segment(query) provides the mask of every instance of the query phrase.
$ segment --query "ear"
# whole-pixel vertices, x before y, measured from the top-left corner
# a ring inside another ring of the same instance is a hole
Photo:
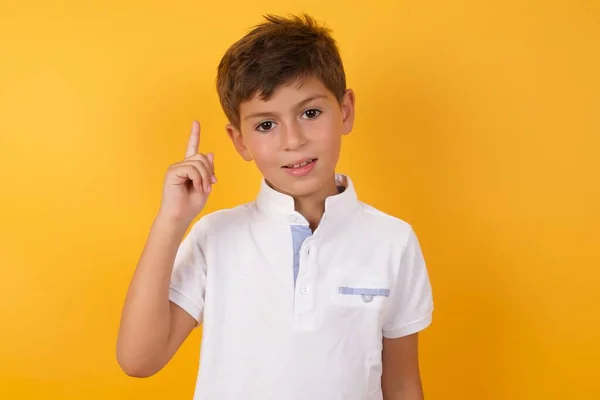
[[[239,130],[232,124],[227,124],[225,128],[236,150],[242,157],[246,161],[252,161],[252,156],[250,153],[249,149],[245,146],[244,139],[240,130]]]
[[[355,113],[355,95],[352,89],[347,89],[344,94],[341,105],[342,117],[342,121],[343,127],[342,134],[345,135],[349,134],[353,128]]]

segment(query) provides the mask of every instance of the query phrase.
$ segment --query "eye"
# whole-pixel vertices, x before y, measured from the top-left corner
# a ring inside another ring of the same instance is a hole
[[[267,132],[271,130],[274,126],[276,124],[272,121],[264,121],[257,125],[255,129],[261,132]]]
[[[308,110],[307,110],[302,114],[307,117],[306,118],[310,119],[314,119],[319,116],[322,112],[321,110],[317,109],[310,109]]]

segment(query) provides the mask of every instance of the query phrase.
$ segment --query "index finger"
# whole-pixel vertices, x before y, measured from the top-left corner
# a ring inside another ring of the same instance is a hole
[[[186,158],[194,155],[198,153],[199,148],[200,136],[200,125],[198,121],[194,121],[192,127],[191,133],[188,142],[187,149],[185,155]]]

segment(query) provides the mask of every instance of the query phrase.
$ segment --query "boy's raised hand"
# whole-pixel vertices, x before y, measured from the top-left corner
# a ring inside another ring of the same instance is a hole
[[[184,224],[189,225],[197,215],[201,212],[205,205],[212,188],[212,184],[217,183],[214,171],[214,156],[211,152],[205,155],[199,152],[200,136],[200,124],[194,120],[184,160],[170,166],[165,176],[162,200],[159,215],[173,221]]]

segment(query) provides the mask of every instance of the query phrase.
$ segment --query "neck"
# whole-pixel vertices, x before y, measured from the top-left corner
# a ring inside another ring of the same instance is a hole
[[[314,231],[319,224],[323,215],[325,208],[325,200],[329,197],[338,194],[337,184],[336,186],[335,175],[331,179],[316,192],[305,196],[294,196],[295,210],[299,213],[309,222],[310,228]]]

